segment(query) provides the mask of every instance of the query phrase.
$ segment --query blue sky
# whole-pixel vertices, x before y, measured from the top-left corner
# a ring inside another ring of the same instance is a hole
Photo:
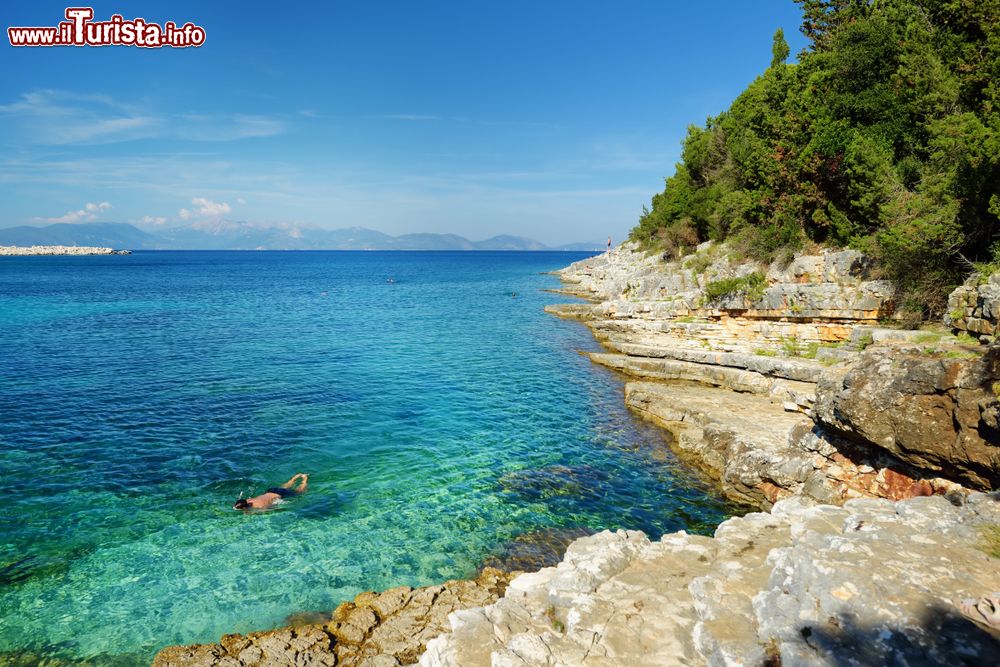
[[[206,45],[191,49],[77,48],[0,48],[0,226],[114,220],[152,229],[219,219],[326,227],[365,226],[393,234],[419,231],[459,233],[475,240],[506,232],[555,244],[625,235],[675,164],[686,127],[722,110],[769,64],[772,33],[783,26],[794,54],[803,47],[798,7],[790,0],[699,3],[562,1],[440,2],[153,3],[118,0],[93,5],[98,21],[117,13],[158,23],[191,21],[206,28]],[[56,26],[67,4],[42,1],[3,6],[4,26]]]

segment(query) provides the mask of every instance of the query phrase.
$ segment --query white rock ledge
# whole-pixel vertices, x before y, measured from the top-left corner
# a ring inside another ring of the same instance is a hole
[[[960,507],[937,495],[895,502],[876,499],[849,500],[844,506],[819,505],[799,496],[778,502],[769,513],[755,513],[721,523],[713,538],[674,533],[652,543],[638,531],[605,532],[574,541],[561,564],[515,578],[502,599],[488,606],[453,612],[449,618],[451,631],[430,641],[419,663],[423,667],[751,665],[881,665],[993,664],[1000,652],[1000,633],[963,617],[956,602],[1000,590],[1000,562],[980,550],[983,526],[1000,524],[1000,494],[971,494]]]

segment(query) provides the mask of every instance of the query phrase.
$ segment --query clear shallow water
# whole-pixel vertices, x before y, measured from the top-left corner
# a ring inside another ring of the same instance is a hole
[[[164,644],[216,641],[222,633],[279,627],[290,613],[329,609],[362,590],[433,583],[469,574],[516,535],[547,528],[637,528],[655,535],[683,528],[707,532],[733,510],[671,456],[657,430],[633,418],[623,406],[621,380],[576,352],[597,347],[585,327],[543,314],[543,305],[566,299],[541,291],[559,284],[548,272],[586,255],[571,253],[339,253],[145,252],[129,256],[1,258],[0,263],[0,473],[7,489],[0,517],[0,650],[143,664]],[[310,492],[271,512],[248,515],[229,509],[239,492],[260,492],[300,471],[311,473]]]

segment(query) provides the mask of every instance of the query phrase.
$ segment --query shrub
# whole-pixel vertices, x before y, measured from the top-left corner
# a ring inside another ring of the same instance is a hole
[[[708,303],[713,303],[731,296],[741,296],[751,302],[758,301],[763,295],[766,285],[766,280],[760,272],[755,272],[744,276],[709,282],[705,287],[704,292]]]

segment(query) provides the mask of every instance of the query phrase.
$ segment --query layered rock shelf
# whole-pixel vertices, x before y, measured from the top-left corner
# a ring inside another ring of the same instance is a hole
[[[589,302],[547,307],[550,313],[584,322],[608,351],[589,354],[592,361],[628,375],[625,402],[639,414],[668,429],[679,453],[717,478],[727,496],[766,508],[781,498],[801,494],[829,504],[867,496],[893,499],[958,492],[964,487],[990,491],[1000,480],[1000,433],[998,429],[1000,352],[945,331],[918,331],[883,326],[895,310],[893,285],[875,278],[871,260],[851,250],[796,257],[788,266],[761,267],[732,260],[724,247],[708,243],[683,260],[667,261],[655,254],[645,254],[627,244],[611,252],[579,262],[558,272],[567,292]],[[993,316],[988,284],[971,307],[981,317]]]
[[[0,246],[0,256],[60,255],[113,255],[120,254],[125,255],[132,253],[128,250],[117,250],[112,248],[102,247],[68,246],[30,246],[26,247],[16,246]]]

